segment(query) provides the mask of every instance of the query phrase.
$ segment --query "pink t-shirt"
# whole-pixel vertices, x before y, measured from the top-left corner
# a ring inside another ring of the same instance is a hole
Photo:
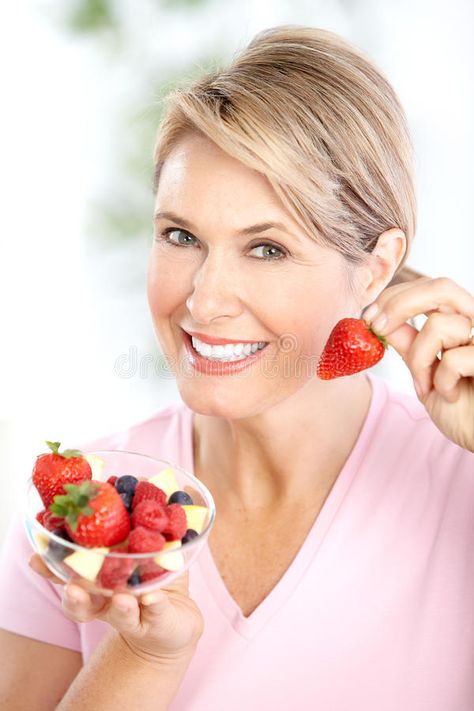
[[[207,545],[190,570],[190,594],[204,614],[205,630],[170,711],[281,711],[289,709],[332,711],[468,711],[474,710],[474,454],[462,449],[441,434],[416,398],[399,392],[381,377],[367,372],[373,391],[369,413],[354,447],[297,556],[273,590],[248,618],[244,617],[220,576]],[[75,625],[61,613],[60,589],[34,574],[26,564],[31,552],[20,522],[15,521],[4,547],[0,591],[0,626],[17,633],[82,652],[85,662],[108,626],[100,621]],[[90,447],[133,450],[168,459],[193,472],[192,412],[185,404],[172,405],[126,431],[91,443]]]

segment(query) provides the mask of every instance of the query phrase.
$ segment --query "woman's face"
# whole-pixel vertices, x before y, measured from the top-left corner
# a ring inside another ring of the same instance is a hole
[[[195,412],[234,419],[256,415],[304,389],[313,397],[322,383],[315,374],[316,363],[331,330],[340,318],[354,315],[358,307],[347,288],[346,263],[338,252],[320,247],[306,235],[281,204],[266,178],[228,155],[210,141],[197,135],[189,135],[176,145],[162,167],[155,205],[155,235],[150,257],[148,279],[148,297],[155,331],[184,402]],[[203,334],[202,341],[207,337],[240,342],[266,342],[266,346],[255,355],[227,366],[218,361],[208,361],[194,351],[188,332]]]

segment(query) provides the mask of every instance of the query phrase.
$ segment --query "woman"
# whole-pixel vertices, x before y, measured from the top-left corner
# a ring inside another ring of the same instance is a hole
[[[170,96],[156,147],[155,236],[151,252],[148,285],[149,304],[157,337],[175,375],[183,401],[122,433],[88,444],[94,447],[133,449],[170,459],[191,470],[211,489],[217,505],[216,523],[199,561],[173,585],[137,600],[121,593],[108,602],[70,584],[64,594],[37,557],[32,558],[20,529],[13,529],[5,548],[1,600],[3,709],[163,709],[199,711],[286,709],[466,711],[474,706],[472,675],[474,640],[472,529],[474,524],[474,296],[446,277],[426,279],[404,266],[415,232],[415,201],[411,149],[403,111],[387,79],[356,49],[331,32],[305,27],[281,27],[259,34],[231,65]],[[402,357],[413,376],[419,399],[398,392],[370,371],[325,382],[315,376],[315,364],[336,321],[362,314]],[[420,313],[429,316],[420,332],[407,322]]]

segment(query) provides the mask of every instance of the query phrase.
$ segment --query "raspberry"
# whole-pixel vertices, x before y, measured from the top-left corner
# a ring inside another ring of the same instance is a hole
[[[131,531],[128,540],[128,551],[131,553],[142,553],[160,551],[163,547],[165,543],[165,538],[159,533],[140,526]]]
[[[155,563],[153,559],[149,559],[140,564],[139,567],[140,582],[144,583],[145,582],[155,579],[168,572],[162,568]]]
[[[128,578],[129,578],[135,566],[135,564],[133,560],[127,557],[118,558],[107,558],[105,559],[100,571],[99,578],[100,585],[105,588],[114,589],[122,586],[126,586]]]
[[[165,507],[161,505],[158,501],[152,500],[144,500],[135,507],[131,516],[132,527],[142,526],[151,530],[161,532],[168,524],[168,517],[166,513]]]
[[[115,482],[117,481],[118,477],[114,475],[112,475],[107,479],[107,483],[109,483],[113,486],[115,486]]]
[[[140,503],[145,500],[153,500],[157,501],[164,506],[167,502],[167,496],[163,490],[147,481],[139,481],[136,487],[133,502],[133,509]]]
[[[165,536],[166,540],[175,540],[183,538],[185,536],[187,529],[187,523],[186,512],[179,503],[174,503],[166,506],[166,513],[168,516],[168,522],[166,526],[162,531],[163,536]]]

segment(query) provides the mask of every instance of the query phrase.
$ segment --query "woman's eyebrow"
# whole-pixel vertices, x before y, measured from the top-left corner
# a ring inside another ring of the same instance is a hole
[[[284,224],[280,222],[262,222],[242,229],[237,232],[238,235],[246,236],[259,233],[271,229],[277,229],[291,235]],[[162,219],[166,219],[180,224],[184,227],[191,230],[196,230],[196,227],[192,225],[192,223],[176,214],[169,211],[159,211],[154,214],[154,220]]]

